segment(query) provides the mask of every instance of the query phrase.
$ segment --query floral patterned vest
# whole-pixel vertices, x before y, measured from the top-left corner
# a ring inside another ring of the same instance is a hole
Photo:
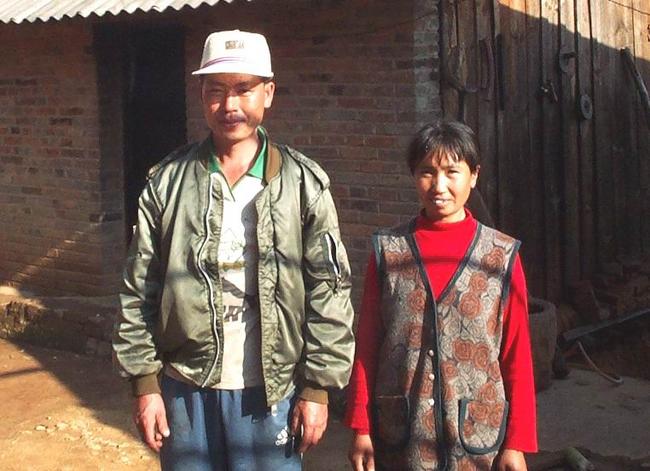
[[[479,223],[474,237],[464,258],[438,300],[434,298],[414,236],[415,219],[407,224],[375,233],[373,240],[382,286],[381,312],[385,334],[380,350],[372,408],[373,432],[378,469],[397,470],[489,470],[504,438],[508,411],[499,364],[503,308],[508,296],[512,267],[519,245],[518,241]]]

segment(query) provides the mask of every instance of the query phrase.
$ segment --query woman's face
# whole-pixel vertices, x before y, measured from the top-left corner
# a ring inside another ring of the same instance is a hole
[[[420,161],[414,172],[415,187],[420,201],[425,211],[425,215],[431,220],[443,222],[458,222],[465,218],[464,206],[469,196],[471,189],[475,187],[478,177],[479,167],[473,172],[464,160],[456,160],[446,155],[431,154]]]

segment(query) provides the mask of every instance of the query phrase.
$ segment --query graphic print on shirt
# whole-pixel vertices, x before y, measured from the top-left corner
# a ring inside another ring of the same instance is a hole
[[[232,190],[224,188],[223,194],[224,202],[218,260],[223,291],[223,331],[224,337],[222,370],[220,381],[217,387],[221,389],[239,389],[263,384],[260,359],[260,328],[257,274],[257,238],[256,234],[257,216],[255,205],[255,197],[262,188],[260,179],[245,175]]]

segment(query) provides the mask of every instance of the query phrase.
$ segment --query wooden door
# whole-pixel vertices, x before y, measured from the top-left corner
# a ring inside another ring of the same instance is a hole
[[[559,300],[574,282],[591,276],[605,263],[649,253],[650,138],[639,92],[626,65],[621,50],[628,47],[646,84],[650,82],[650,13],[642,0],[443,0],[441,12],[441,88],[444,117],[463,120],[476,130],[482,152],[480,187],[500,229],[522,240],[522,254],[531,292]]]

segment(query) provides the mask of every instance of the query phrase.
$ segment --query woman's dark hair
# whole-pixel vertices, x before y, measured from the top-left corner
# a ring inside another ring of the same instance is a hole
[[[475,135],[469,126],[456,121],[439,120],[420,129],[411,140],[406,158],[411,174],[414,174],[416,168],[423,159],[432,155],[439,159],[446,156],[457,161],[465,161],[472,172],[476,171],[479,164],[479,155]]]

